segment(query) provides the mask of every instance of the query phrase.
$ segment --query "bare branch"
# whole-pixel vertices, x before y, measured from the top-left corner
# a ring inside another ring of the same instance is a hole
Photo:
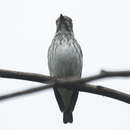
[[[52,81],[54,79],[52,77],[41,74],[33,73],[26,72],[14,71],[8,70],[0,69],[0,77],[5,78],[18,79],[32,81],[43,83],[47,83]]]
[[[127,78],[125,77],[130,77],[130,71],[108,71],[102,70],[100,73],[92,76],[90,76],[86,78],[81,79],[82,84],[83,82],[87,82],[94,81],[106,78],[119,77],[123,78],[121,77]]]
[[[6,70],[0,69],[0,77],[6,78],[19,79],[33,81],[43,83],[52,84],[53,82],[53,85],[42,86],[34,88],[31,88],[17,92],[12,93],[0,96],[0,100],[8,99],[9,98],[18,96],[22,95],[29,94],[43,90],[55,86],[54,84],[58,84],[58,86],[61,85],[59,86],[65,87],[70,86],[69,89],[70,89],[74,88],[71,86],[74,86],[80,90],[80,91],[92,93],[109,97],[122,101],[128,103],[130,103],[130,95],[119,91],[104,87],[100,86],[97,86],[85,84],[83,83],[93,81],[105,78],[118,77],[130,77],[130,71],[100,71],[102,72],[96,75],[85,78],[84,78],[77,80],[61,80],[53,78],[49,76],[44,75],[35,73],[30,73],[15,71]]]
[[[127,78],[125,77],[130,77],[130,71],[108,71],[102,70],[100,73],[95,75],[86,77],[81,79],[75,80],[68,80],[66,81],[62,80],[58,80],[56,81],[62,84],[66,84],[81,83],[86,83],[99,80],[107,78],[118,77],[122,77]]]
[[[57,82],[63,84],[68,84],[79,83],[83,83],[87,82],[85,83],[92,81],[94,81],[106,78],[119,77],[130,77],[130,71],[101,71],[99,74],[95,75],[80,79],[76,80],[62,80],[56,79],[46,75],[35,73],[22,72],[16,71],[12,71],[8,70],[0,69],[0,77],[5,78],[20,79],[25,80],[38,82],[43,83],[50,84],[48,83],[53,83]]]
[[[130,94],[127,94],[113,89],[101,86],[95,85],[86,84],[82,84],[77,87],[80,91],[87,92],[100,95],[108,97],[122,101],[126,103],[130,104]]]
[[[53,87],[53,85],[44,85],[37,87],[33,88],[29,88],[24,90],[14,92],[6,94],[0,96],[0,101],[2,101],[8,99],[14,98],[19,96],[23,96],[29,94],[31,94],[42,91],[43,90],[45,90]]]
[[[73,84],[73,86],[67,85],[60,86],[61,87],[65,87],[69,89],[78,88],[79,91],[91,93],[100,95],[109,97],[115,99],[122,101],[126,103],[129,103],[130,105],[130,95],[116,90],[100,86],[93,85],[87,84]],[[30,88],[28,89],[16,92],[4,95],[1,95],[0,97],[0,101],[7,99],[14,98],[12,97],[22,96],[27,94],[31,94],[37,92],[50,88],[55,87],[60,87],[58,86],[60,85],[56,85],[52,84],[53,85],[47,85],[34,88]],[[73,87],[74,86],[76,87]]]

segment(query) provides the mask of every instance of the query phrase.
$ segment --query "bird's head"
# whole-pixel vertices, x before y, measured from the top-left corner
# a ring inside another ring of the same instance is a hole
[[[64,31],[73,32],[73,28],[72,19],[67,16],[63,16],[61,13],[60,17],[56,20],[57,30],[57,32],[62,31]]]

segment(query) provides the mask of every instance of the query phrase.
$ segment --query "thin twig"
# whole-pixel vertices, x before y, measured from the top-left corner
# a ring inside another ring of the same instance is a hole
[[[19,96],[23,96],[29,94],[31,94],[45,90],[53,87],[53,85],[44,85],[37,87],[33,88],[29,88],[24,90],[14,92],[6,94],[0,95],[0,101],[2,101],[8,99],[14,98]]]

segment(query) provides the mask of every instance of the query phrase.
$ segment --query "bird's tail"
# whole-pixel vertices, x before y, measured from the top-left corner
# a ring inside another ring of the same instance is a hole
[[[73,121],[73,117],[72,112],[64,112],[63,115],[63,121],[65,124],[69,122],[70,123],[74,122]]]

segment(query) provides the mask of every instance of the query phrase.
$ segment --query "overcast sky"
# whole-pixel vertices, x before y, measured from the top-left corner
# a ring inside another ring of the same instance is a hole
[[[75,36],[81,46],[84,55],[83,77],[86,76],[98,73],[101,69],[112,70],[130,70],[130,62],[129,58],[130,54],[130,0],[55,0],[1,0],[0,3],[0,69],[6,69],[30,72],[34,72],[44,74],[48,74],[47,55],[48,46],[50,45],[56,30],[55,21],[60,14],[67,15],[73,19],[74,29]],[[48,90],[39,93],[0,102],[0,130],[43,130],[48,129],[79,130],[83,129],[90,130],[130,130],[130,105],[124,103],[113,99],[88,93],[80,93],[74,112],[74,119],[73,124],[63,124],[62,114],[59,109],[52,90]],[[0,82],[0,94],[12,92],[18,90],[24,89],[29,87],[41,85],[42,84],[27,81],[3,79],[1,77]],[[125,79],[110,79],[94,82],[94,84],[102,85],[125,92],[130,93],[130,79]]]

